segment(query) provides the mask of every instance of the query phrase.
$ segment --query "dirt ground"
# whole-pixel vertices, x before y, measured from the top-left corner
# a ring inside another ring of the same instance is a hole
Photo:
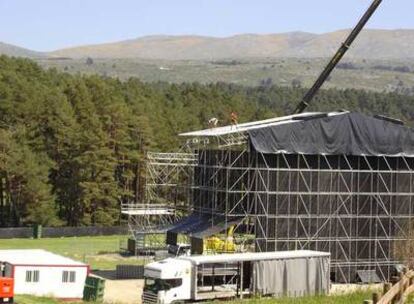
[[[104,302],[110,304],[141,304],[141,297],[144,281],[142,280],[108,280],[107,278],[105,285]]]
[[[330,295],[338,295],[351,293],[358,292],[363,292],[369,290],[378,290],[382,289],[383,285],[384,284],[368,284],[364,285],[356,284],[332,284],[331,286]]]

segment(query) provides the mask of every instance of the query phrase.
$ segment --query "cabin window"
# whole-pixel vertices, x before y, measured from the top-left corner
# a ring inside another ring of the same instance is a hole
[[[62,274],[62,282],[65,283],[72,283],[76,282],[76,272],[74,271],[63,271]]]
[[[150,291],[156,293],[161,290],[167,290],[178,287],[182,285],[182,279],[158,279],[146,278],[144,287],[144,291]]]
[[[171,280],[166,280],[167,285],[168,283],[169,288],[174,288],[178,287],[182,285],[182,279],[169,279]]]
[[[26,272],[26,276],[25,280],[26,282],[30,282],[34,283],[39,282],[39,279],[40,275],[39,270],[29,270],[27,271]]]

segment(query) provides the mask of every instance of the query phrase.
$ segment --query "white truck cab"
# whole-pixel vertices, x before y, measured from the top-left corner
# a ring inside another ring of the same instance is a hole
[[[168,304],[176,302],[183,302],[191,299],[191,279],[192,265],[190,261],[169,258],[164,260],[148,264],[145,268],[144,272],[145,282],[143,296],[143,303],[147,303]]]

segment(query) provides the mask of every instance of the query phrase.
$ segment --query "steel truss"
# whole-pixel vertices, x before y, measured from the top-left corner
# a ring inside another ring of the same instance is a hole
[[[152,250],[165,247],[165,237],[161,237],[173,223],[180,219],[182,215],[186,213],[189,206],[189,193],[193,175],[193,169],[197,159],[195,154],[191,153],[155,153],[149,152],[146,157],[145,164],[145,193],[143,197],[143,201],[125,204],[122,205],[122,213],[128,217],[128,225],[130,233],[135,242],[135,252],[139,252],[143,250]]]
[[[362,270],[375,270],[381,279],[386,280],[390,277],[398,260],[395,254],[395,246],[410,239],[412,225],[410,223],[414,218],[414,158],[402,157],[331,156],[321,155],[280,154],[266,155],[246,150],[236,151],[230,149],[222,150],[201,150],[194,174],[193,201],[193,211],[216,218],[225,218],[226,223],[239,218],[238,232],[255,235],[254,247],[255,251],[265,251],[307,249],[331,252],[332,267],[332,279],[337,282],[354,282],[358,280],[356,272]]]
[[[232,133],[216,137],[216,140],[219,148],[227,148],[237,146],[245,145],[248,141],[248,137],[246,133],[242,132],[235,132],[237,133]],[[235,128],[237,128],[236,125]]]

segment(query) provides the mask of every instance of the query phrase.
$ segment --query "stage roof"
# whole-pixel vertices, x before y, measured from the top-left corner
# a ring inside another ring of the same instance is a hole
[[[333,112],[329,113],[315,112],[308,112],[310,113],[305,113],[273,118],[259,121],[237,124],[237,126],[232,125],[189,132],[179,134],[180,136],[191,137],[209,137],[220,136],[237,133],[243,133],[252,130],[267,127],[286,124],[300,121],[303,119],[308,119],[312,117],[323,115],[328,115],[329,116],[342,114],[347,112]]]
[[[368,156],[401,156],[414,157],[414,129],[404,126],[401,121],[381,116],[370,116],[363,114],[344,111],[324,113],[320,112],[305,113],[240,124],[236,126],[226,126],[179,134],[181,136],[199,138],[234,136],[238,134],[243,134],[244,138],[248,139],[253,149],[261,153],[271,154],[278,153],[320,155],[345,155]]]

